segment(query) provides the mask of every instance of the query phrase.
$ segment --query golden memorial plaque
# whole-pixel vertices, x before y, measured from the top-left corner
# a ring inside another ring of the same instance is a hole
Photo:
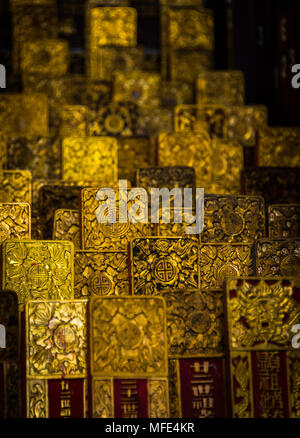
[[[59,133],[61,137],[70,137],[79,136],[86,137],[88,130],[88,111],[87,107],[80,105],[66,105],[59,108],[59,116],[60,122]]]
[[[240,71],[209,71],[199,74],[196,84],[197,104],[201,105],[210,104],[235,105],[244,105],[245,92],[244,77],[243,73]]]
[[[300,128],[298,127],[293,128],[289,127],[267,127],[264,129],[259,130],[258,149],[258,162],[259,166],[274,167],[300,167],[300,143],[299,139],[300,135]]]
[[[194,289],[199,287],[199,246],[197,238],[165,237],[149,237],[147,238],[136,238],[132,239],[130,252],[131,266],[131,287],[133,295],[158,295],[163,291],[170,288],[179,289],[191,288]]]
[[[88,418],[87,408],[88,392],[88,383],[87,379],[73,377],[69,379],[64,378],[60,379],[28,378],[26,383],[27,418]]]
[[[261,239],[256,242],[255,250],[256,274],[263,277],[273,276],[294,277],[300,277],[300,239]]]
[[[76,300],[70,301],[30,301],[26,306],[26,352],[27,378],[54,379],[79,378],[83,378],[87,376],[87,301],[83,300]]]
[[[1,94],[0,101],[0,131],[2,135],[9,136],[48,136],[48,103],[47,96],[42,94],[25,94],[17,93],[15,94]]]
[[[190,132],[173,133],[162,133],[159,137],[158,162],[159,166],[184,166],[195,167],[197,184],[201,184],[201,187],[208,188],[211,181],[211,175],[212,169],[210,163],[211,163],[212,153],[211,141],[208,133],[204,131],[200,132]]]
[[[291,348],[290,342],[292,337],[292,327],[299,322],[300,316],[300,303],[297,295],[294,280],[287,278],[262,278],[252,277],[250,278],[243,278],[229,279],[226,284],[227,294],[227,307],[228,315],[227,322],[228,326],[229,346],[230,351],[235,350],[275,350]]]
[[[300,204],[278,204],[276,205],[270,205],[268,209],[268,231],[268,235],[271,239],[282,238],[300,238]]]
[[[201,243],[216,242],[254,242],[255,239],[265,237],[265,206],[263,197],[245,196],[231,196],[205,195],[204,202],[204,228],[201,234]]]
[[[46,39],[41,39],[43,40],[29,41],[23,43],[21,51],[21,69],[22,73],[29,73],[46,74],[51,76],[56,75],[62,75],[66,74],[69,66],[69,46],[68,41],[64,40]]]
[[[10,240],[3,243],[3,288],[14,291],[18,294],[19,305],[21,310],[30,299],[48,300],[46,299],[73,299],[74,265],[74,248],[72,242],[38,241],[30,241]]]
[[[288,278],[252,278],[245,278],[229,279],[226,286],[227,321],[229,340],[229,365],[232,413],[233,418],[286,418],[299,417],[298,401],[299,397],[299,372],[300,358],[299,351],[292,348],[291,342],[293,334],[292,327],[299,321],[300,311],[299,295],[293,280]]]
[[[99,181],[103,184],[115,183],[118,179],[117,169],[118,171],[118,144],[115,138],[103,137],[65,137],[62,142],[63,160],[63,179],[72,181],[85,180]]]
[[[82,246],[85,250],[108,251],[127,251],[130,239],[134,237],[143,237],[151,234],[150,226],[146,223],[130,223],[127,218],[121,218],[123,222],[118,222],[119,209],[120,201],[127,203],[128,211],[135,203],[127,199],[127,193],[122,193],[116,194],[116,223],[105,223],[104,220],[109,219],[112,213],[108,207],[107,201],[103,201],[97,200],[97,194],[100,189],[90,188],[84,188],[81,193],[81,199],[82,237]],[[139,205],[145,208],[140,208],[141,218],[148,206],[140,199]],[[103,223],[97,220],[99,216]]]
[[[6,239],[16,239],[25,240],[31,239],[31,216],[30,205],[25,203],[0,203],[0,244]]]
[[[143,377],[168,376],[167,358],[166,317],[165,303],[161,298],[153,297],[110,297],[102,298],[96,297],[89,300],[91,376],[96,377],[128,377],[134,378]]]
[[[164,291],[161,296],[165,299],[167,311],[168,351],[168,358],[184,357],[191,358],[189,357],[211,356],[220,355],[224,354],[224,336],[223,292],[220,290],[215,291],[187,290],[172,290]]]
[[[0,181],[0,202],[7,203],[31,203],[32,177],[30,172],[25,170],[5,170],[3,173],[3,177]]]
[[[136,71],[127,72],[119,71],[114,74],[113,87],[113,100],[117,102],[122,101],[134,102],[140,106],[153,107],[158,107],[161,102],[161,79],[159,74],[150,72]]]
[[[169,359],[169,384],[170,418],[226,418],[228,414],[226,391],[225,359],[220,355],[206,356],[171,359]]]
[[[61,174],[61,142],[59,137],[55,136],[47,137],[39,136],[29,137],[11,136],[7,138],[7,168],[12,170],[17,169],[22,169],[30,171],[34,179],[60,178]]]
[[[90,45],[91,56],[93,55],[93,51],[100,46],[114,46],[133,47],[137,45],[137,12],[135,9],[127,7],[101,7],[97,8],[89,9]]]
[[[118,140],[119,145],[118,150],[118,175],[119,179],[125,179],[129,180],[133,183],[135,180],[135,175],[139,168],[150,167],[154,166],[156,161],[156,157],[154,145],[150,138],[144,137],[120,137]],[[141,186],[137,184],[138,188]]]
[[[168,28],[168,46],[178,49],[183,49],[200,47],[207,50],[214,50],[214,18],[213,13],[211,10],[203,8],[168,8],[167,12]]]
[[[105,252],[93,251],[75,251],[74,286],[74,292],[75,298],[83,298],[93,296],[120,295],[129,295],[129,279],[128,256],[126,252],[118,251]]]
[[[137,134],[139,113],[137,105],[131,102],[112,102],[108,104],[101,106],[96,110],[90,111],[90,120],[88,132],[89,136],[106,136],[129,137],[135,136]],[[140,135],[149,135],[143,133]]]
[[[89,76],[95,80],[99,80],[112,81],[113,79],[114,72],[120,71],[129,73],[134,70],[141,70],[143,66],[144,56],[144,51],[142,47],[101,47],[101,46],[93,50],[93,55],[90,60],[90,67]]]
[[[222,289],[223,285],[227,278],[231,277],[250,276],[254,274],[254,270],[251,244],[235,243],[212,243],[208,244],[200,244],[200,286],[201,290],[214,289]]]
[[[80,250],[80,236],[81,232],[80,227],[80,216],[79,211],[75,210],[65,209],[57,209],[54,216],[53,236],[53,240],[68,241],[73,242],[75,250]]]
[[[125,379],[101,378],[92,378],[93,418],[169,418],[168,380],[165,378],[151,378],[141,379],[137,378]]]

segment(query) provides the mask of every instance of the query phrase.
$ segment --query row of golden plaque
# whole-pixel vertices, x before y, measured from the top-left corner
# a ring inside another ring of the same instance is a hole
[[[160,0],[161,37],[161,71],[143,69],[145,62],[144,49],[137,44],[137,12],[124,0],[88,0],[86,7],[86,76],[69,74],[70,54],[67,42],[58,38],[59,26],[56,2],[51,0],[11,0],[13,39],[12,65],[14,73],[21,75],[23,92],[0,94],[0,235],[2,276],[0,300],[0,325],[6,328],[6,348],[0,348],[0,417],[58,418],[75,417],[155,418],[174,417],[300,417],[300,351],[292,346],[293,327],[300,322],[300,159],[299,148],[300,128],[269,127],[267,108],[261,105],[245,106],[243,72],[212,70],[214,51],[214,21],[212,12],[196,0]],[[159,223],[117,223],[109,225],[98,222],[96,214],[102,202],[97,199],[97,191],[104,186],[118,190],[119,179],[127,180],[128,193],[131,187],[143,187],[150,197],[150,188],[204,188],[204,229],[200,235],[191,236],[186,233],[187,218],[180,224],[174,221],[175,208],[171,200],[171,223],[164,223],[162,210]]]

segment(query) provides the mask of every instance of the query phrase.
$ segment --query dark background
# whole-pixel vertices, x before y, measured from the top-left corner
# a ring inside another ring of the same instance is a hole
[[[205,0],[205,6],[214,10],[216,35],[215,69],[242,69],[246,79],[246,104],[265,104],[269,107],[270,124],[279,125],[300,125],[300,112],[297,107],[300,102],[300,90],[291,88],[291,66],[300,62],[300,0]],[[84,0],[58,0],[61,36],[69,40],[74,61],[73,72],[84,73]],[[138,10],[138,34],[139,44],[144,46],[149,57],[155,57],[159,59],[160,43],[159,0],[132,0],[130,4]],[[0,0],[0,63],[5,64],[9,69],[11,41],[11,33],[9,0]]]

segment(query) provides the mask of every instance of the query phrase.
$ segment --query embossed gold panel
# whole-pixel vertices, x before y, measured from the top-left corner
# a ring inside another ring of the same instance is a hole
[[[126,101],[133,102],[141,106],[152,107],[157,107],[160,105],[161,85],[160,75],[152,72],[135,71],[127,72],[120,71],[115,73],[113,84],[113,100],[117,102],[122,101]]]
[[[229,196],[205,195],[204,202],[204,228],[201,237],[201,243],[214,242],[253,242],[254,240],[265,236],[265,210],[264,199],[261,197],[239,196]]]
[[[117,160],[118,144],[115,138],[103,137],[67,137],[63,139],[62,147],[63,151],[63,179],[67,180],[76,181],[81,180],[98,181],[104,184],[114,183],[118,178],[117,174],[118,158]]]
[[[0,244],[6,239],[16,239],[25,240],[31,238],[31,214],[30,205],[25,203],[0,203]]]
[[[163,292],[162,297],[166,300],[167,316],[168,344],[168,358],[179,357],[181,358],[186,357],[212,356],[224,354],[224,341],[223,326],[224,322],[223,307],[223,294],[221,290],[203,292],[200,290],[172,290]]]
[[[290,278],[280,278],[272,276],[268,278],[243,278],[229,279],[226,286],[226,301],[228,317],[227,321],[229,340],[229,364],[230,370],[232,413],[234,418],[282,418],[299,417],[298,403],[299,397],[299,351],[293,349],[291,343],[292,336],[291,327],[299,320],[300,306],[298,290],[295,286],[295,281]]]
[[[286,349],[291,347],[292,327],[299,322],[300,316],[300,303],[293,279],[272,277],[268,278],[262,278],[253,277],[249,278],[240,278],[230,279],[226,282],[227,300],[229,348],[232,350],[252,350]]]
[[[126,251],[131,238],[138,236],[142,237],[151,234],[150,226],[146,223],[131,223],[127,218],[126,222],[118,222],[119,206],[120,200],[127,203],[128,211],[136,202],[127,200],[127,194],[121,193],[121,198],[117,189],[116,192],[116,210],[117,222],[112,224],[106,223],[100,223],[97,218],[97,211],[103,220],[111,214],[105,201],[98,201],[96,197],[99,189],[87,188],[82,190],[81,198],[82,204],[82,243],[83,249],[101,251]],[[143,204],[146,210],[149,207],[145,204]],[[141,213],[143,213],[142,209],[141,207]]]
[[[264,129],[259,130],[258,159],[259,166],[274,167],[300,167],[300,143],[299,139],[300,135],[300,128],[298,127],[293,128],[289,127],[267,127]]]
[[[46,136],[48,135],[48,103],[47,96],[42,94],[18,94],[1,94],[0,103],[0,134],[14,136],[18,135],[22,136],[33,136],[37,135]]]
[[[158,376],[162,377],[167,375],[166,313],[164,301],[160,298],[154,297],[112,297],[100,298],[91,298],[89,304],[90,328],[91,376],[122,377],[151,377]]]
[[[198,270],[199,256],[199,247],[197,238],[163,237],[134,238],[131,243],[131,270],[132,292],[136,295],[157,295],[161,292],[169,288],[183,289],[188,288],[197,288],[199,285],[199,274]]]
[[[207,129],[212,137],[223,138],[234,141],[238,141],[244,146],[251,147],[256,145],[256,140],[257,130],[268,124],[268,111],[266,107],[262,105],[246,106],[228,106],[220,104],[200,104],[198,105],[178,105],[174,111],[174,127],[175,131],[188,130],[197,130],[203,128]]]
[[[54,216],[53,236],[53,240],[62,240],[69,241],[73,242],[75,250],[80,250],[80,238],[81,233],[80,228],[80,215],[79,211],[75,210],[65,209],[57,209]]]
[[[172,48],[181,49],[200,47],[207,50],[213,50],[214,46],[214,19],[212,10],[201,8],[169,8],[167,11],[168,19],[168,45],[172,47]]]
[[[256,270],[257,275],[265,277],[272,276],[291,276],[300,277],[300,239],[261,239],[256,242],[255,252]]]
[[[67,72],[69,64],[69,51],[68,42],[63,40],[44,40],[28,41],[22,45],[21,56],[21,67],[22,73],[35,73],[53,75],[62,75]]]
[[[269,233],[269,238],[293,238],[297,237],[300,238],[300,204],[278,204],[276,205],[270,205],[268,209]]]
[[[206,104],[240,105],[244,105],[244,92],[245,94],[244,76],[241,71],[209,71],[199,74],[196,84],[197,104],[201,105]]]
[[[129,277],[128,256],[126,252],[116,251],[107,252],[89,251],[75,251],[75,263],[74,292],[75,298],[84,298],[88,296],[125,295],[129,295]]]
[[[200,244],[200,284],[201,290],[214,289],[219,289],[223,287],[223,283],[230,277],[250,276],[254,274],[254,270],[251,244],[215,243],[209,244]]]
[[[87,301],[83,300],[74,301],[30,301],[26,306],[26,359],[27,377],[44,379],[49,378],[63,378],[86,377],[87,373],[87,360],[86,356],[87,352],[87,318],[86,311]]]
[[[189,132],[174,133],[164,133],[159,136],[159,141],[158,164],[161,166],[184,166],[195,167],[197,182],[202,187],[206,188],[211,183],[211,174],[212,170],[210,165],[212,156],[211,140],[207,132]]]
[[[129,47],[136,46],[137,42],[137,13],[135,9],[126,7],[102,7],[90,9],[89,13],[90,23],[89,22],[90,30],[90,48],[93,54],[93,50],[100,46],[122,46]]]
[[[31,203],[31,185],[32,179],[30,171],[16,170],[17,171],[10,170],[12,171],[5,170],[3,173],[3,177],[0,181],[0,202],[9,203]]]
[[[139,114],[137,105],[131,102],[112,102],[108,104],[100,106],[97,110],[90,111],[90,119],[88,133],[91,136],[106,136],[129,137],[137,135]],[[140,135],[148,135],[148,134],[140,131]]]
[[[72,242],[6,240],[3,244],[3,288],[15,291],[18,295],[19,305],[21,310],[29,299],[34,299],[44,300],[49,299],[73,299],[74,262],[74,250]]]

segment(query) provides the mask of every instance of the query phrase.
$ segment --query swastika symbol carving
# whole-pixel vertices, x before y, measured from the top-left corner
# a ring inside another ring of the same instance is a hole
[[[164,260],[159,260],[155,268],[155,274],[157,278],[157,280],[163,283],[168,283],[173,280],[176,274],[176,270],[173,263],[169,260],[163,259]]]

